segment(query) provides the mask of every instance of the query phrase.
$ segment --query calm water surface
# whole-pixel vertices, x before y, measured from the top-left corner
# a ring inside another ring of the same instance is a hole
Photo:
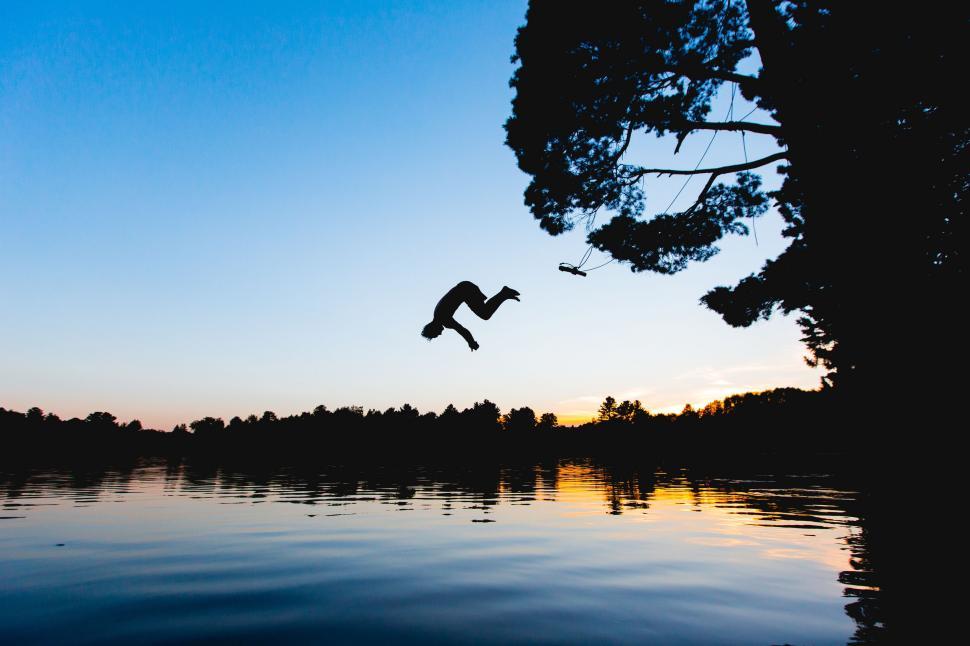
[[[701,478],[684,471],[620,471],[579,461],[512,467],[375,469],[327,468],[312,472],[282,469],[257,473],[146,462],[123,470],[37,470],[0,474],[0,622],[4,643],[264,642],[285,640],[347,642],[625,642],[667,644],[845,644],[861,629],[846,608],[871,593],[854,575],[860,532],[855,492],[837,486],[826,474]]]

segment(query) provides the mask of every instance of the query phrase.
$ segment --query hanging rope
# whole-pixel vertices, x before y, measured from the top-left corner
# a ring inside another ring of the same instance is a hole
[[[612,263],[616,261],[616,258],[613,258],[608,261],[594,267],[586,269],[587,272],[595,270],[605,266]]]
[[[756,245],[760,247],[757,232],[755,222],[755,218],[752,213],[751,220],[752,218],[752,223],[751,223],[753,235]],[[746,148],[745,132],[741,129],[741,135],[742,145],[744,156],[745,162],[748,163],[748,156]]]
[[[663,214],[667,214],[690,182],[694,176],[689,174],[681,187],[666,208],[664,209]],[[715,130],[700,158],[694,168],[695,172],[700,167],[711,148],[719,132]],[[732,89],[730,103],[726,118],[727,122],[733,119],[734,102],[736,93],[737,84],[732,82]]]
[[[748,163],[748,156],[746,146],[745,130],[740,131],[743,153],[745,162]],[[760,246],[756,229],[755,220],[754,214],[751,218],[752,220],[752,231],[756,246]],[[753,108],[748,114],[750,115],[754,110]]]
[[[616,258],[610,260],[594,267],[583,270],[584,265],[588,262],[594,247],[589,245],[578,264],[561,262],[558,270],[585,277],[589,271],[593,271],[615,262]],[[688,175],[684,182],[671,201],[664,210],[662,214],[668,214],[670,210],[691,181],[695,175]],[[725,120],[731,123],[734,119],[734,105],[738,84],[734,82],[732,86],[729,106]],[[715,130],[693,170],[696,171],[704,161],[720,131]],[[588,232],[595,218],[595,212],[584,215],[582,219],[587,219],[586,228]],[[740,130],[742,145],[746,164],[748,160],[744,130]],[[758,245],[758,239],[753,216],[752,217],[752,229],[756,245]],[[758,109],[757,105],[738,120],[743,121]]]
[[[690,182],[693,178],[693,175],[688,175],[685,181],[666,208],[664,210],[662,214],[667,214]],[[719,132],[715,130],[705,149],[693,170],[697,170],[703,162]]]

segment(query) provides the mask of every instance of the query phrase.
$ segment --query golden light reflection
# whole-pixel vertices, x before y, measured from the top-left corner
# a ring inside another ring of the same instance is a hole
[[[788,497],[792,490],[781,489],[776,492],[757,489],[746,491],[729,491],[712,486],[697,484],[675,474],[657,472],[652,479],[610,480],[593,466],[585,464],[566,464],[560,466],[555,484],[555,498],[557,503],[572,503],[562,512],[563,516],[601,515],[607,513],[641,513],[645,521],[662,526],[668,531],[681,533],[686,543],[713,548],[757,550],[759,558],[771,560],[808,560],[839,571],[851,569],[849,552],[844,547],[848,529],[844,518],[827,518],[825,509],[815,509],[807,502],[807,510],[774,509],[774,497]],[[816,496],[823,498],[832,492],[825,490],[812,490],[804,493],[805,497]]]

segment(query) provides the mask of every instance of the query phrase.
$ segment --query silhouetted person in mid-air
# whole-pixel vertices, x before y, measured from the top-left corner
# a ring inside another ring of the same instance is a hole
[[[424,327],[421,333],[426,339],[431,340],[438,337],[445,328],[453,329],[463,337],[472,351],[476,350],[480,347],[470,332],[456,321],[453,317],[455,312],[462,303],[466,304],[476,315],[483,319],[488,320],[505,300],[514,300],[519,301],[519,292],[506,286],[501,289],[497,294],[486,300],[485,296],[478,286],[469,281],[462,281],[450,290],[443,296],[435,307],[433,320]]]

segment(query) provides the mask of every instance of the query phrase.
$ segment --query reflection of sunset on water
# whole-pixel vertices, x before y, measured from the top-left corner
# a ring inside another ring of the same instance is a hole
[[[623,512],[641,515],[641,521],[684,533],[684,541],[696,545],[729,549],[741,547],[756,549],[762,559],[808,559],[838,570],[850,569],[850,557],[845,545],[845,539],[849,534],[849,525],[857,519],[832,513],[824,497],[838,492],[822,490],[787,491],[787,495],[818,497],[823,508],[811,516],[815,520],[822,520],[827,524],[809,528],[791,526],[790,515],[769,511],[752,512],[748,506],[752,501],[765,499],[765,492],[755,490],[744,493],[733,492],[706,486],[693,486],[685,478],[675,478],[643,488],[637,481],[618,486],[606,481],[588,465],[573,464],[560,467],[556,488],[556,502],[569,503],[572,507],[560,513],[570,516],[603,513],[604,503]],[[702,513],[704,518],[697,518],[696,512]]]
[[[141,605],[177,608],[172,616],[133,612],[118,624],[131,634],[160,634],[208,609],[245,621],[236,608],[250,593],[267,613],[297,612],[315,633],[390,621],[418,641],[429,632],[460,635],[471,615],[488,641],[518,641],[543,630],[557,641],[673,641],[674,635],[695,643],[783,643],[844,643],[854,631],[845,594],[871,595],[879,592],[863,585],[867,574],[853,569],[847,538],[853,534],[853,556],[864,557],[854,492],[828,476],[698,476],[687,469],[634,468],[583,461],[558,461],[520,466],[490,465],[403,467],[332,466],[306,471],[293,467],[255,471],[193,463],[154,464],[81,472],[42,470],[0,476],[5,551],[0,558],[8,582],[29,580],[45,602],[0,609],[12,631],[44,629],[53,642],[66,624],[35,616],[47,607],[67,618],[80,601],[68,591],[82,585],[97,599]],[[878,619],[869,608],[857,615],[858,629],[871,628]],[[47,560],[17,557],[36,553],[63,543]],[[216,622],[209,627],[212,637],[225,636]]]

